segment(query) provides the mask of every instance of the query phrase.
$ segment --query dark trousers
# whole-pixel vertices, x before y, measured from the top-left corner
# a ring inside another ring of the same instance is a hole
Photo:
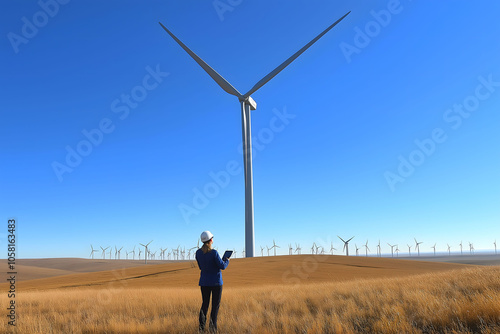
[[[212,307],[210,317],[210,328],[217,331],[217,318],[222,292],[222,286],[201,286],[201,290],[203,301],[200,312],[199,317],[199,329],[204,330],[206,322],[207,315],[210,299],[210,295],[212,295]]]

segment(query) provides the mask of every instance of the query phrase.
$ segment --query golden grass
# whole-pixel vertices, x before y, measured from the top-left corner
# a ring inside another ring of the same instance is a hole
[[[290,284],[283,286],[232,287],[225,284],[219,316],[219,329],[221,333],[432,333],[500,333],[500,266],[490,267],[477,267],[395,278],[364,279],[351,282],[326,282],[307,284]],[[92,288],[70,288],[41,291],[25,291],[18,294],[18,333],[196,333],[199,308],[201,304],[201,294],[198,288],[146,288],[117,286],[106,289]],[[9,332],[5,320],[0,328],[2,332]],[[1,295],[2,305],[6,304],[6,296]]]

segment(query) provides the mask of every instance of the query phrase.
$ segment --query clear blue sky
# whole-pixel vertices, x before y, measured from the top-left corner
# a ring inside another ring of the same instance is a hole
[[[347,238],[355,235],[350,251],[369,240],[372,252],[380,238],[384,252],[391,251],[386,243],[399,244],[402,252],[415,236],[426,252],[436,242],[438,251],[445,251],[447,242],[458,252],[460,241],[473,243],[476,250],[493,249],[493,240],[500,240],[500,26],[498,1],[313,1],[215,1],[183,1],[68,1],[40,1],[10,1],[1,13],[1,126],[0,210],[4,226],[11,216],[18,220],[18,257],[88,257],[91,245],[131,247],[154,239],[151,248],[195,246],[202,230],[212,230],[219,249],[244,247],[244,186],[242,169],[240,107],[236,98],[224,92],[158,25],[159,20],[241,92],[246,92],[261,78],[349,10],[353,12],[274,79],[252,95],[259,107],[251,116],[255,150],[254,161],[255,231],[257,253],[275,239],[284,255],[288,243],[300,243],[303,250],[322,240],[341,250],[337,235]],[[229,171],[234,172],[214,189],[213,174]],[[209,198],[205,202],[196,197],[197,190]],[[6,226],[0,236],[4,245]],[[180,212],[190,206],[190,214]]]

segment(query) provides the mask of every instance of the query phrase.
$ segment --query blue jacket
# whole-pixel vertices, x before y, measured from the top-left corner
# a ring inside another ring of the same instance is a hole
[[[201,248],[196,251],[196,259],[199,267],[201,271],[200,275],[199,286],[222,286],[223,284],[221,270],[224,270],[229,265],[229,260],[223,261],[217,251],[213,248],[209,253],[204,254]]]

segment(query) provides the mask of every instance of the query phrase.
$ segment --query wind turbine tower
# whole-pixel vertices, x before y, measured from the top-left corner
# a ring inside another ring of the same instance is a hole
[[[184,44],[160,22],[159,23],[166,32],[193,58],[222,89],[228,93],[237,97],[241,105],[242,127],[243,149],[244,168],[245,190],[245,248],[247,257],[254,257],[254,232],[253,181],[252,158],[251,131],[251,123],[250,112],[257,109],[257,103],[252,99],[251,95],[263,86],[291,63],[318,40],[348,15],[349,11],[303,47],[255,84],[247,93],[242,94],[225,79]]]

